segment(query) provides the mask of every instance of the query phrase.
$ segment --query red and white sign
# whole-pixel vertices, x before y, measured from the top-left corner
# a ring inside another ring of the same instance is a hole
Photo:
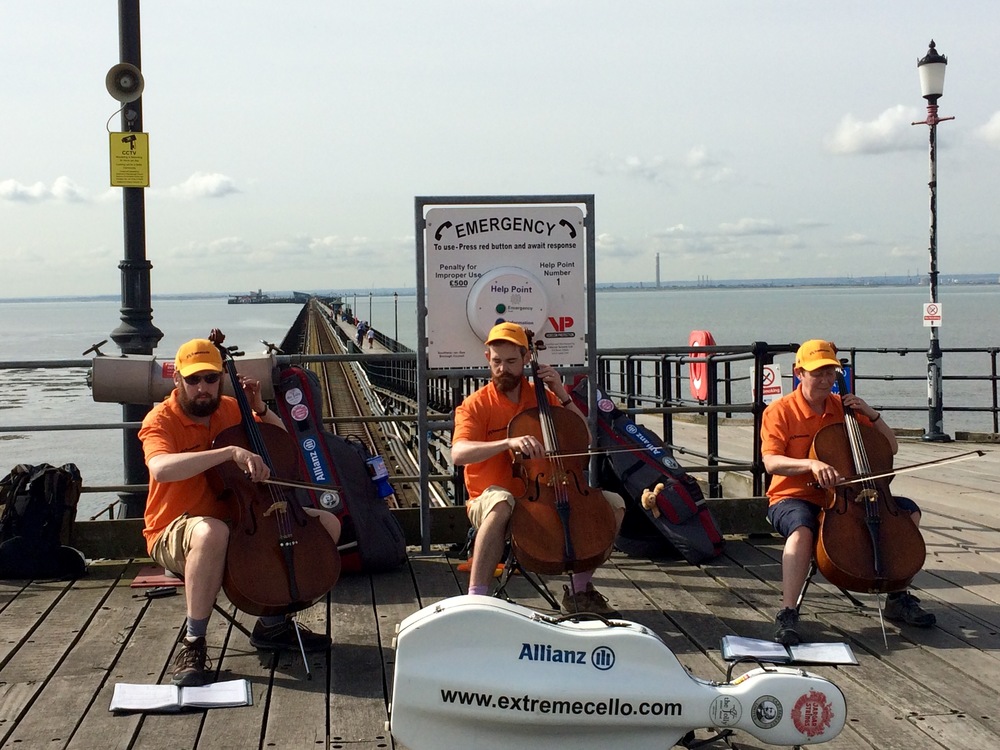
[[[762,400],[766,404],[779,398],[783,395],[783,389],[780,369],[780,365],[776,363],[774,364],[766,364],[763,366],[762,385]],[[752,393],[752,399],[756,400],[756,395],[754,375],[754,370],[751,366],[750,373],[750,378]]]
[[[940,327],[942,323],[942,305],[938,302],[932,302],[923,304],[923,327]]]

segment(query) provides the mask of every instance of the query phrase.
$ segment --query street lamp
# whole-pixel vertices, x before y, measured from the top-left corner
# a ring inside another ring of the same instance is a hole
[[[394,341],[398,342],[398,292],[393,292],[394,304]]]
[[[941,321],[941,307],[938,301],[937,232],[936,127],[939,122],[951,120],[955,117],[938,117],[938,99],[942,97],[947,58],[936,51],[935,41],[931,40],[927,54],[917,62],[922,95],[927,101],[927,116],[925,121],[911,123],[929,125],[929,161],[930,167],[929,188],[930,194],[929,273],[930,303],[926,309],[925,320],[930,322],[930,342],[928,352],[928,427],[923,437],[924,441],[947,442],[952,440],[943,430],[942,358],[939,337],[939,328]]]
[[[367,321],[370,327],[371,326],[372,316],[372,302],[373,292],[369,291],[369,317]]]

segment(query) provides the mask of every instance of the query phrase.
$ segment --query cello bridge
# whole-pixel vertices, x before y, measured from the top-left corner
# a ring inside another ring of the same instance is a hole
[[[277,512],[285,512],[287,509],[287,501],[277,501],[279,502],[272,503],[264,513],[263,515],[268,516],[273,514]]]
[[[855,500],[858,502],[877,502],[878,498],[878,492],[874,489],[869,488],[863,490],[856,495]]]

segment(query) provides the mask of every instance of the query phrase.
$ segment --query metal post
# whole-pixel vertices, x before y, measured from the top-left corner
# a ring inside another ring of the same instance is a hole
[[[121,273],[121,323],[110,335],[124,354],[150,355],[162,336],[162,332],[152,324],[150,273],[152,267],[145,255],[144,188],[123,187],[124,258],[119,265]],[[118,0],[120,61],[141,68],[139,0]],[[148,482],[148,474],[136,429],[127,429],[123,435],[124,476],[126,484],[144,484]],[[142,517],[146,499],[145,493],[120,493],[119,517],[130,518]],[[121,124],[124,132],[143,132],[141,97],[123,106]],[[141,421],[151,407],[144,404],[123,404],[123,419],[127,422]]]
[[[398,292],[393,292],[394,304],[394,341],[398,342]],[[398,352],[398,347],[396,349]]]
[[[943,404],[942,357],[940,345],[939,326],[931,326],[928,354],[928,427],[923,437],[925,441],[949,442],[950,438],[943,430]],[[938,305],[937,225],[936,137],[937,117],[937,105],[929,104],[927,123],[929,127],[929,197],[930,217],[929,242],[929,276],[930,304]]]
[[[929,241],[929,278],[930,304],[935,308],[935,312],[939,311],[938,292],[937,236],[936,128],[939,122],[955,119],[951,117],[942,118],[938,116],[938,100],[943,92],[944,67],[947,63],[947,58],[938,54],[932,39],[927,55],[917,63],[921,75],[923,94],[927,102],[927,116],[925,121],[913,124],[927,124],[929,131],[929,202],[930,218]],[[927,356],[928,362],[927,378],[928,392],[928,427],[923,437],[923,441],[948,442],[952,439],[943,430],[943,403],[942,358],[939,335],[939,326],[931,326],[929,347]],[[931,76],[924,77],[924,73],[929,71],[931,66],[938,67],[940,78],[936,79]],[[928,66],[927,71],[920,71],[922,66]]]
[[[373,292],[369,291],[369,317],[367,320],[370,327],[372,323],[372,302]]]

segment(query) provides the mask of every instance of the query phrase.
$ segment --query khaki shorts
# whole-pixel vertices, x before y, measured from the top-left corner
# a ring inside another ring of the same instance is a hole
[[[473,527],[478,529],[491,510],[500,502],[506,502],[513,509],[515,500],[511,492],[499,486],[489,486],[480,496],[467,503],[467,514]],[[602,491],[603,495],[614,511],[625,510],[625,503],[621,496],[615,493]]]
[[[156,540],[150,553],[153,560],[165,569],[183,577],[186,561],[186,554],[190,547],[192,534],[196,526],[207,517],[199,516],[189,517],[185,514],[172,521],[164,530]]]

